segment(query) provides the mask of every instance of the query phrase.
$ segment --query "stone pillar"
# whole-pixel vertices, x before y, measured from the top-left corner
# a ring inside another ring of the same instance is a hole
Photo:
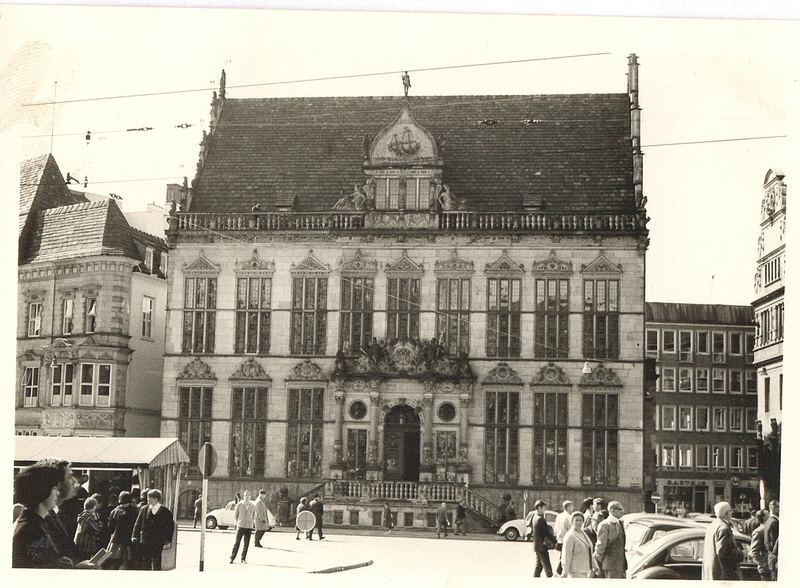
[[[370,404],[370,410],[369,433],[367,453],[367,480],[377,480],[382,479],[383,468],[382,463],[379,457],[378,444],[378,420],[381,413],[380,406],[380,383],[377,379],[370,381],[370,392],[369,396]]]
[[[435,467],[433,452],[433,438],[432,434],[433,416],[433,391],[435,384],[427,380],[424,384],[424,390],[422,401],[423,419],[422,442],[422,449],[420,473],[420,481],[433,481],[434,477]]]
[[[330,468],[331,477],[335,479],[340,479],[344,477],[344,466],[342,458],[343,454],[343,413],[345,394],[343,381],[337,381],[335,385],[336,387],[334,394],[335,405],[334,424],[333,458]]]
[[[465,484],[469,484],[469,476],[471,469],[468,458],[469,439],[468,438],[468,414],[471,397],[469,392],[462,392],[459,396],[459,444],[457,474],[457,481]]]

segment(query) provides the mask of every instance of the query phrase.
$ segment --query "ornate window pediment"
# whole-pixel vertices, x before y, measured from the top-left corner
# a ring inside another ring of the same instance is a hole
[[[408,277],[421,277],[424,273],[424,266],[422,263],[418,264],[409,258],[406,251],[404,250],[401,257],[396,261],[389,264],[385,267],[384,272],[389,275]]]
[[[21,292],[26,303],[30,304],[31,303],[44,302],[44,298],[47,290],[41,289],[33,289],[27,288]]]
[[[619,264],[614,264],[606,258],[603,251],[600,251],[598,257],[587,265],[582,263],[581,274],[590,274],[594,277],[602,277],[619,278],[622,273],[622,266]]]
[[[518,264],[509,257],[506,250],[503,250],[502,256],[496,261],[486,265],[485,270],[485,274],[488,276],[505,276],[524,273],[524,267],[522,264]]]
[[[253,249],[252,256],[248,259],[241,262],[237,262],[235,266],[235,273],[240,276],[252,275],[256,275],[260,277],[271,277],[274,272],[275,266],[273,261],[264,260],[259,257],[257,249]]]
[[[567,261],[557,258],[555,251],[551,250],[548,257],[541,261],[535,261],[533,264],[533,273],[539,275],[556,275],[563,276],[567,274],[571,274],[573,270],[571,261]]]
[[[353,258],[342,262],[340,268],[340,274],[344,276],[373,276],[378,272],[377,261],[373,259],[364,259],[360,249],[356,249]]]
[[[294,366],[290,374],[286,379],[288,380],[301,381],[324,381],[328,380],[324,377],[322,369],[319,365],[307,359],[306,360]]]
[[[531,382],[532,385],[545,385],[568,386],[570,385],[569,377],[563,369],[552,362],[549,362],[546,366],[542,367],[536,374]]]
[[[579,385],[584,386],[618,387],[623,385],[619,377],[614,370],[601,365],[592,369],[591,373],[583,374]]]
[[[516,371],[511,368],[506,362],[499,362],[496,367],[490,370],[482,382],[483,385],[495,385],[499,384],[508,385],[522,385],[523,382]]]
[[[295,277],[300,277],[305,275],[309,275],[313,277],[318,277],[322,274],[327,275],[330,271],[330,266],[319,261],[313,254],[313,250],[309,250],[309,255],[297,264],[292,264],[290,268],[290,273]]]
[[[248,380],[271,381],[271,379],[260,363],[253,358],[246,359],[229,378],[232,380]]]
[[[199,257],[191,263],[183,265],[183,273],[186,275],[199,275],[220,274],[220,266],[210,261],[204,254],[203,250],[201,248]]]
[[[178,376],[178,379],[189,380],[216,380],[216,376],[209,365],[207,364],[199,358],[196,358],[186,365]]]
[[[438,161],[438,151],[436,143],[432,135],[415,120],[407,106],[404,106],[394,121],[378,133],[369,146],[367,165],[384,165],[432,162]]]
[[[463,260],[458,255],[457,250],[453,249],[450,254],[449,258],[445,260],[437,260],[435,263],[435,273],[441,275],[466,277],[474,273],[474,262],[470,260]]]

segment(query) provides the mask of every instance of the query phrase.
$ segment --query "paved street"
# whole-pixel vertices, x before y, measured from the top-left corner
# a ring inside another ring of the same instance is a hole
[[[233,565],[228,563],[235,535],[231,529],[208,531],[206,535],[205,569],[210,572],[227,572],[242,573],[267,571],[295,575],[372,561],[371,565],[342,572],[348,575],[442,574],[463,577],[488,576],[514,578],[531,577],[533,572],[532,544],[519,541],[511,542],[486,535],[458,537],[437,540],[433,531],[407,532],[395,530],[391,535],[377,534],[373,535],[332,529],[323,541],[295,540],[295,532],[276,528],[262,539],[263,549],[254,548],[251,541],[247,565],[240,564],[239,557]],[[197,571],[200,537],[200,531],[180,526],[177,569],[185,571]],[[551,560],[555,561],[556,552],[551,552]]]

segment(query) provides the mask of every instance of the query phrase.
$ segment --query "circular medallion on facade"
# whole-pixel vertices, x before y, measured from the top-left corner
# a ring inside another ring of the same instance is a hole
[[[449,402],[445,402],[439,405],[437,413],[440,420],[446,422],[452,421],[455,417],[456,413],[456,410],[453,404]]]
[[[364,402],[360,401],[354,401],[349,408],[349,415],[354,419],[359,420],[365,417],[367,412],[367,408]]]

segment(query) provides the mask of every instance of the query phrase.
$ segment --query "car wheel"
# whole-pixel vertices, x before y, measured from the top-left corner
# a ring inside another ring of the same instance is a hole
[[[214,529],[218,526],[216,518],[212,516],[210,516],[206,518],[206,525],[205,525],[207,529]]]
[[[509,527],[504,533],[504,536],[506,540],[513,541],[517,540],[519,536],[519,533],[517,529],[513,527]]]

